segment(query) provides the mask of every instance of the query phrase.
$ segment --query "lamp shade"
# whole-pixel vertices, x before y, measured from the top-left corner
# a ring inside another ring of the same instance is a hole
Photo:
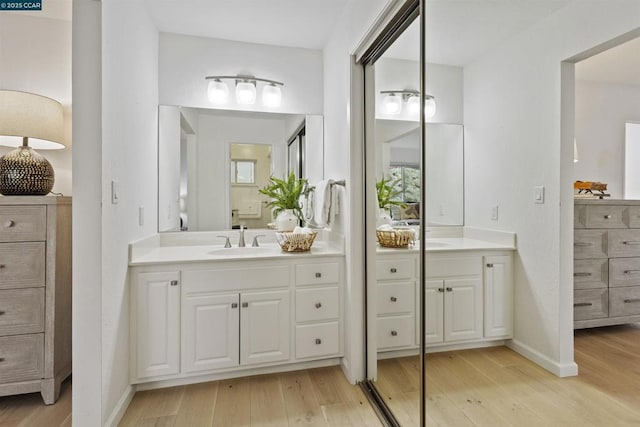
[[[256,97],[256,89],[255,82],[245,81],[238,81],[236,85],[236,100],[238,104],[246,105],[250,105],[255,103]]]
[[[0,90],[0,145],[12,146],[16,147],[22,145],[24,136],[29,138],[29,146],[38,149],[60,149],[65,147],[63,140],[63,133],[64,123],[62,107],[60,103],[50,98],[32,93],[9,90]]]
[[[410,95],[407,100],[407,110],[409,114],[416,115],[419,113],[420,109],[420,98],[419,94],[414,94],[416,95]]]
[[[262,101],[265,107],[278,107],[281,103],[282,95],[280,87],[274,84],[269,84],[264,87],[262,93]]]
[[[383,99],[383,104],[384,112],[388,114],[397,114],[401,113],[403,100],[401,95],[399,95],[392,93],[388,93]]]
[[[436,104],[435,99],[432,95],[429,95],[425,96],[425,103],[424,107],[425,111],[425,118],[429,118],[434,116],[436,112]]]
[[[229,93],[228,85],[218,79],[216,79],[209,82],[208,87],[208,98],[212,103],[219,104],[223,104],[227,102]]]

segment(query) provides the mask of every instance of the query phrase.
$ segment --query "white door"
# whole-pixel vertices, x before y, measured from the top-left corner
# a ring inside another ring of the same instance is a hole
[[[240,294],[241,307],[240,330],[241,341],[240,360],[241,365],[245,365],[288,360],[290,355],[290,322],[289,291],[273,291],[271,292],[248,292]]]
[[[136,347],[136,355],[135,370],[138,378],[155,377],[178,374],[180,366],[180,347],[179,343],[180,333],[180,272],[141,273],[137,275],[134,292],[136,312],[134,326],[135,330],[134,343]]]
[[[482,321],[483,317],[482,308],[482,283],[480,278],[475,279],[448,279],[444,281],[445,290],[444,303],[444,337],[445,341],[456,341],[478,339],[482,337],[483,325]]]
[[[484,336],[488,338],[499,337],[511,337],[513,328],[513,288],[512,257],[508,255],[490,256],[484,257]]]
[[[426,340],[426,344],[443,342],[444,338],[443,312],[444,296],[444,280],[427,280],[426,285],[425,330]]]
[[[197,295],[184,297],[182,320],[182,364],[183,372],[194,372],[239,366],[239,293],[223,295]]]

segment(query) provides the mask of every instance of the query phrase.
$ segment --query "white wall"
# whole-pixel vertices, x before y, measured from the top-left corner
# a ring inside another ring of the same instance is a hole
[[[49,160],[55,171],[55,180],[53,192],[71,195],[71,91],[71,41],[71,22],[62,20],[5,12],[0,14],[0,88],[31,92],[50,97],[62,103],[65,120],[65,132],[64,137],[67,148],[60,150],[37,150]],[[4,155],[14,148],[0,147],[0,155]]]
[[[321,114],[323,109],[323,74],[322,53],[318,50],[272,46],[174,34],[162,33],[160,37],[159,81],[161,104],[208,108],[222,108],[230,110],[263,111],[303,114]],[[234,86],[230,84],[230,103],[222,107],[215,106],[207,99],[207,85],[206,76],[215,75],[237,75],[244,74],[283,82],[282,95],[282,106],[275,108],[265,108],[258,102],[252,106],[236,105],[234,99]]]
[[[631,121],[640,122],[640,86],[609,84],[600,82],[576,81],[575,96],[575,133],[579,154],[579,162],[574,165],[574,180],[605,182],[609,185],[607,191],[613,199],[624,197],[624,179],[625,121]],[[581,67],[579,62],[575,68]]]
[[[470,226],[515,231],[518,237],[518,253],[515,264],[515,338],[512,345],[524,354],[558,374],[569,375],[577,372],[573,361],[572,306],[572,222],[573,202],[571,194],[564,187],[570,188],[572,174],[560,174],[564,170],[572,171],[572,137],[565,136],[561,141],[561,61],[637,28],[640,21],[640,2],[636,0],[618,0],[612,8],[612,2],[599,0],[575,1],[551,16],[504,43],[464,69],[464,104],[466,165],[465,188],[465,224]],[[545,204],[533,204],[533,188],[536,184],[546,186]],[[491,207],[499,204],[499,221],[490,220]]]

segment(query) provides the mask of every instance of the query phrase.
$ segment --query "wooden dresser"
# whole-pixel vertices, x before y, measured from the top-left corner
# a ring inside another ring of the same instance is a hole
[[[640,322],[640,200],[618,200],[576,199],[574,211],[574,329],[636,322]]]
[[[45,403],[52,404],[58,398],[61,382],[71,374],[71,197],[39,196],[0,196],[0,396],[36,392],[40,392]]]

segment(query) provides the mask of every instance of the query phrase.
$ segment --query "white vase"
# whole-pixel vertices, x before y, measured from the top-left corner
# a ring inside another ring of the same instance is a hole
[[[278,214],[276,221],[276,227],[277,231],[285,232],[289,232],[294,230],[294,229],[298,223],[298,219],[294,213],[293,209],[286,209]]]
[[[379,208],[378,216],[377,220],[376,227],[380,227],[382,225],[389,225],[392,223],[392,219],[387,210],[383,208]]]

